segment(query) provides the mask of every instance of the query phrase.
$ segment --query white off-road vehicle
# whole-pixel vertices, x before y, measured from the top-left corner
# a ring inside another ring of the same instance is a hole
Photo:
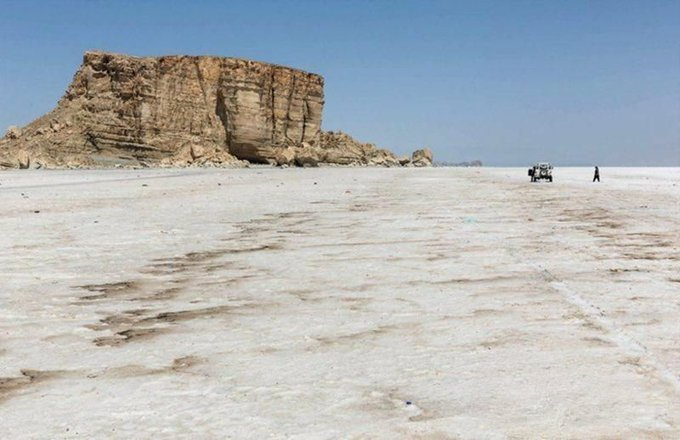
[[[540,180],[547,180],[552,183],[553,179],[552,174],[553,167],[550,163],[544,162],[542,163],[536,163],[533,167],[528,169],[528,174],[531,178],[531,182],[536,182]]]

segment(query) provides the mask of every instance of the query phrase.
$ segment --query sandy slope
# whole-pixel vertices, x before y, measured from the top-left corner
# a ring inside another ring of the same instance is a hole
[[[591,169],[556,169],[554,184],[530,184],[523,169],[248,169],[191,171],[150,170],[14,172],[0,173],[0,438],[619,438],[680,438],[680,169],[602,169],[602,184],[590,184]]]

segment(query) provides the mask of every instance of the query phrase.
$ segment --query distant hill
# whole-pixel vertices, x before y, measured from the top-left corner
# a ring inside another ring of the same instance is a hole
[[[478,160],[472,160],[474,161],[464,162],[460,162],[456,163],[452,162],[435,162],[434,165],[436,167],[482,167],[483,165],[482,161]]]

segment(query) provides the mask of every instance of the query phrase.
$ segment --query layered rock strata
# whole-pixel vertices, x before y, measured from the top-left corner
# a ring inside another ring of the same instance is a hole
[[[23,128],[11,127],[0,143],[0,167],[87,167],[136,166],[243,165],[244,161],[282,165],[312,166],[321,164],[366,165],[399,165],[401,161],[389,152],[368,144],[362,144],[341,133],[322,133],[321,126],[324,98],[324,77],[290,68],[242,59],[200,56],[135,57],[101,52],[88,52],[67,91],[54,110]]]

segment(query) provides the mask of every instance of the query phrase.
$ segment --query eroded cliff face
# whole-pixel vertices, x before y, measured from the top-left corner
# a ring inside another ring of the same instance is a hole
[[[323,164],[396,166],[405,164],[388,151],[379,149],[371,144],[362,144],[341,133],[321,133],[321,126],[324,101],[324,81],[321,76],[286,67],[240,59],[200,56],[135,57],[101,52],[88,52],[67,91],[54,110],[21,129],[12,127],[0,142],[0,166],[26,168],[39,166],[54,167],[229,165],[242,165],[245,161],[283,165],[313,166]]]
[[[149,163],[173,163],[196,160],[196,155],[218,162],[236,162],[241,159],[257,162],[286,161],[280,157],[285,150],[305,144],[318,145],[323,105],[323,80],[321,76],[285,67],[233,58],[176,56],[143,58],[89,51],[66,93],[55,110],[5,139],[4,150],[23,151],[34,159],[57,165],[69,162],[93,165],[117,159]]]

